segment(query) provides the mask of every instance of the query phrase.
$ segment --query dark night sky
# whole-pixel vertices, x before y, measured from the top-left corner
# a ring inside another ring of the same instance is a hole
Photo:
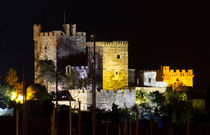
[[[160,65],[169,65],[173,68],[193,68],[195,73],[195,85],[206,86],[210,83],[210,47],[209,49],[210,41],[210,21],[209,17],[210,13],[209,3],[198,1],[170,1],[166,0],[162,1],[148,1],[136,0],[130,1],[117,0],[113,1],[105,0],[80,1],[82,0],[68,1],[60,0],[56,2],[53,2],[49,0],[44,2],[38,0],[33,2],[30,1],[27,3],[19,1],[15,2],[10,1],[0,5],[0,70],[1,76],[4,76],[9,67],[13,67],[17,70],[19,75],[21,76],[22,63],[25,65],[27,81],[31,83],[33,78],[33,37],[32,24],[43,24],[46,30],[61,28],[63,21],[63,11],[66,10],[67,18],[66,17],[67,23],[76,23],[78,27],[78,30],[87,32],[88,36],[91,32],[94,25],[96,29],[96,33],[100,38],[100,40],[129,40],[129,63],[130,67],[142,69],[158,69]]]

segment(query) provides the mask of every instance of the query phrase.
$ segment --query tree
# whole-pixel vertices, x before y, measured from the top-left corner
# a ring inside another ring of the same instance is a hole
[[[34,94],[33,99],[35,99],[41,102],[43,102],[49,99],[50,98],[47,90],[45,86],[38,84],[34,84],[32,87],[33,91],[35,91]]]
[[[136,100],[137,104],[140,104],[148,102],[147,96],[148,98],[148,96],[149,95],[144,92],[139,90],[140,91],[136,91]]]
[[[54,105],[51,101],[47,90],[45,86],[39,84],[35,84],[31,86],[26,90],[28,90],[33,91],[33,95],[31,96],[30,100],[27,101],[28,105],[30,109],[29,108],[29,112],[28,112],[31,117],[39,117],[37,118],[44,117],[48,117],[52,111],[54,107]]]
[[[12,68],[11,67],[7,73],[6,77],[5,78],[5,82],[11,86],[16,90],[22,90],[23,89],[23,85],[22,81],[21,84],[18,80],[18,78],[16,70]]]
[[[11,67],[7,73],[6,77],[5,78],[5,82],[9,84],[9,85],[14,87],[17,86],[18,80],[17,73],[15,69],[12,68]]]
[[[140,114],[142,115],[149,114],[154,117],[157,117],[162,119],[167,120],[173,123],[174,127],[174,131],[177,130],[177,125],[181,122],[185,122],[186,120],[186,116],[187,112],[191,107],[190,99],[187,96],[187,95],[186,91],[178,91],[171,88],[167,88],[166,92],[162,93],[159,93],[158,91],[150,93],[151,94],[146,94],[143,92],[141,92],[137,91],[136,100],[138,101],[142,101],[136,106],[138,106]]]
[[[11,97],[14,92],[14,91],[13,87],[12,87],[8,85],[0,85],[0,108],[10,107],[11,99]]]
[[[36,79],[40,79],[40,80],[44,79],[47,90],[48,90],[48,82],[52,82],[51,83],[55,82],[55,74],[56,76],[55,70],[55,66],[53,61],[51,60],[40,60],[38,63],[39,70],[40,74],[39,75]]]
[[[168,117],[171,117],[173,123],[174,122],[180,122],[185,121],[186,112],[189,108],[190,106],[190,102],[188,98],[186,93],[181,91],[175,91],[177,90],[172,91],[171,89],[167,89],[167,92],[164,93],[166,98],[165,105],[165,106],[169,112],[168,113]]]

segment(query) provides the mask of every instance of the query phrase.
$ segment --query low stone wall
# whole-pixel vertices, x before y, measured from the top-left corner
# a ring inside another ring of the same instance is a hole
[[[136,91],[140,90],[141,91],[148,93],[156,91],[163,92],[165,92],[166,88],[164,87],[135,87],[131,89],[120,89],[115,91],[113,90],[104,90],[96,91],[96,107],[100,109],[111,110],[112,110],[112,105],[114,104],[118,105],[118,108],[129,108],[133,107],[136,103]],[[75,101],[72,101],[71,106],[73,108],[77,109],[79,106],[79,100],[81,103],[81,110],[87,110],[92,104],[92,91],[90,90],[83,90],[79,89],[75,90],[68,90]],[[59,101],[58,103],[61,105],[69,105],[69,101]]]
[[[138,90],[148,93],[158,91],[161,93],[165,92],[166,91],[166,87],[135,87],[135,90],[138,91]]]
[[[111,110],[112,110],[112,105],[114,104],[118,105],[119,108],[130,108],[136,104],[136,90],[131,90],[125,89],[127,90],[120,89],[122,90],[115,90],[117,91],[112,90],[106,91],[108,90],[104,90],[96,91],[96,107],[100,109]],[[82,102],[81,103],[81,109],[83,110],[87,110],[88,107],[91,106],[92,102],[92,94],[91,90],[69,90],[69,91],[71,95],[76,101],[72,102],[72,107],[77,108],[78,108],[78,101]]]

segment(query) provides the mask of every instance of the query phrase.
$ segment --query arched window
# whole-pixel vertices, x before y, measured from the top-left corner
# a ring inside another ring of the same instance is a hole
[[[66,75],[70,75],[71,73],[71,66],[69,65],[67,66],[66,67]]]
[[[46,45],[44,49],[45,51],[46,54],[48,48],[47,47]]]

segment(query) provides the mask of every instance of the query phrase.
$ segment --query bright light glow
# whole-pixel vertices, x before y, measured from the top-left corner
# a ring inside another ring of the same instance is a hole
[[[11,95],[10,99],[13,101],[17,102],[18,103],[23,103],[23,97],[20,93],[17,97],[17,92],[12,92]]]
[[[14,100],[15,100],[17,96],[16,92],[12,92],[11,95],[10,99],[13,101]]]
[[[11,100],[16,102],[17,103],[23,103],[23,96],[21,92],[14,91],[16,92],[11,92],[10,94],[10,98]],[[37,100],[35,99],[34,99],[35,89],[34,91],[32,86],[29,86],[27,89],[27,99],[25,100],[32,100],[30,99]]]
[[[16,100],[16,102],[18,102],[22,103],[23,101],[23,96],[20,94],[19,94]]]

